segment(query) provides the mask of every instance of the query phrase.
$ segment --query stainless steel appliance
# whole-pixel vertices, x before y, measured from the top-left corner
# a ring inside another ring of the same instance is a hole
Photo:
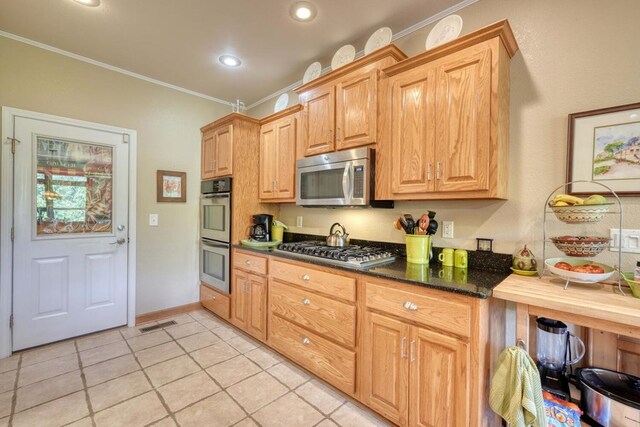
[[[269,242],[271,238],[271,228],[273,220],[273,215],[267,214],[257,214],[252,216],[252,220],[253,224],[250,228],[249,235],[252,240],[263,242]]]
[[[200,280],[205,284],[225,293],[230,293],[230,250],[231,228],[231,178],[224,178],[207,181],[202,181],[201,186],[200,213]]]
[[[304,259],[316,259],[321,258],[326,262],[333,264],[354,268],[365,268],[394,261],[395,259],[394,255],[385,249],[376,247],[351,245],[339,247],[329,246],[323,242],[315,241],[306,241],[302,242],[293,242],[280,244],[276,250],[289,253],[299,258]]]
[[[536,341],[538,365],[541,378],[542,388],[566,400],[570,399],[568,379],[566,375],[566,367],[580,361],[585,353],[585,347],[583,341],[579,338],[572,334],[567,329],[567,325],[560,321],[539,317],[536,321],[537,325],[536,336]],[[574,358],[571,357],[572,351],[571,340],[572,338],[579,348],[578,355]]]
[[[304,206],[367,206],[393,208],[393,201],[376,201],[374,195],[374,184],[375,150],[365,147],[308,157],[297,161],[297,191],[296,204]]]

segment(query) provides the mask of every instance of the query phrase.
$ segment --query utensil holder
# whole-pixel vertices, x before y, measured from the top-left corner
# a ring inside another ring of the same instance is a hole
[[[430,239],[430,235],[406,235],[406,244],[407,262],[415,264],[429,264],[429,258],[431,246]]]
[[[284,226],[272,225],[271,230],[271,241],[283,241]]]

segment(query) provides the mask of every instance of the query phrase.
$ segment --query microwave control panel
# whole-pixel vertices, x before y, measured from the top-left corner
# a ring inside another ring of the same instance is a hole
[[[365,166],[355,166],[354,169],[354,185],[352,198],[365,198],[364,191],[364,182]]]

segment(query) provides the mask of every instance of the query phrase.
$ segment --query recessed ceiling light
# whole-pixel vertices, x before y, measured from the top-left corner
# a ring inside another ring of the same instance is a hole
[[[76,2],[86,6],[95,7],[96,7],[100,5],[100,0],[75,0]]]
[[[240,59],[234,56],[230,55],[223,55],[219,57],[219,61],[224,65],[230,67],[238,67],[242,64],[241,63]]]
[[[294,3],[291,7],[290,12],[291,17],[296,20],[306,22],[312,20],[316,15],[317,11],[315,7],[312,3],[305,1],[299,1]]]

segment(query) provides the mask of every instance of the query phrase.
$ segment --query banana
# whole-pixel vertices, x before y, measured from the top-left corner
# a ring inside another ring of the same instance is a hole
[[[569,204],[563,201],[558,201],[553,203],[553,206],[569,206]]]
[[[559,202],[564,202],[568,204],[569,205],[580,205],[584,204],[584,200],[583,199],[579,197],[566,194],[559,194],[554,197],[553,203],[555,206]]]

